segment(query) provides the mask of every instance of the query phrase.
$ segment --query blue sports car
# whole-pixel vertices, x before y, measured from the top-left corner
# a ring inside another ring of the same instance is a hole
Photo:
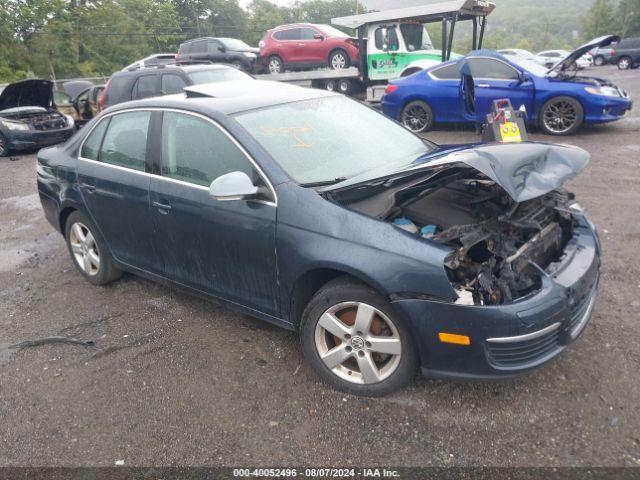
[[[437,123],[483,123],[491,108],[493,100],[508,98],[516,109],[526,108],[528,123],[551,135],[566,135],[574,133],[584,124],[594,124],[614,121],[623,117],[632,108],[632,101],[626,92],[605,80],[577,75],[576,59],[593,48],[607,45],[617,40],[616,36],[606,36],[594,40],[573,51],[569,56],[549,70],[527,59],[514,63],[496,52],[485,50],[472,52],[462,59],[437,65],[407,77],[392,81],[382,99],[382,109],[386,115],[401,122],[413,132],[423,132],[429,130]]]

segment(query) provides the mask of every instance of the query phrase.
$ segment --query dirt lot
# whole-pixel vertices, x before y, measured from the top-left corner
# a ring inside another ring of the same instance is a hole
[[[419,380],[411,388],[384,399],[358,399],[331,390],[318,379],[304,360],[295,335],[217,306],[131,276],[105,288],[92,287],[74,269],[61,238],[44,220],[35,189],[35,155],[23,155],[15,161],[0,159],[0,465],[112,465],[120,459],[127,465],[394,465],[398,466],[497,465],[640,465],[640,214],[640,113],[637,108],[629,117],[613,125],[591,128],[565,140],[589,150],[593,157],[586,171],[569,185],[600,230],[604,251],[602,287],[593,319],[580,340],[561,357],[529,376],[504,383],[477,384]],[[96,341],[96,346],[48,345],[10,353],[6,346],[29,339],[60,334]],[[610,66],[594,71],[617,82],[640,98],[640,71],[619,72]],[[475,132],[447,130],[428,135],[437,142],[456,143],[476,140]],[[550,140],[534,134],[533,139]]]

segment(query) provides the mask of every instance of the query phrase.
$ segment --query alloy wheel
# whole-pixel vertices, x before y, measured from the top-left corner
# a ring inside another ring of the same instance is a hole
[[[270,73],[274,74],[281,73],[282,66],[280,61],[276,58],[272,58],[269,62],[269,69]]]
[[[570,102],[561,100],[556,102],[549,104],[545,110],[543,116],[543,121],[546,128],[550,131],[557,134],[562,134],[568,132],[575,124],[578,118],[578,113],[576,107]]]
[[[427,127],[430,122],[429,114],[424,108],[419,105],[413,105],[406,109],[403,113],[402,119],[405,126],[410,130],[414,132],[421,132]]]
[[[346,58],[345,58],[344,54],[338,52],[338,53],[333,54],[331,60],[331,65],[332,69],[336,69],[337,70],[346,68],[347,62]]]
[[[100,256],[96,241],[90,230],[83,223],[77,222],[70,227],[69,240],[74,258],[79,267],[88,275],[93,276],[97,274],[100,268]]]
[[[399,333],[393,322],[379,309],[362,302],[342,302],[326,310],[319,319],[315,331],[315,345],[319,356],[324,365],[338,377],[355,384],[371,384],[380,382],[391,376],[397,370],[402,354],[402,345]]]
[[[618,65],[620,68],[621,69],[628,69],[630,65],[630,63],[629,59],[625,58],[623,58],[619,61]]]

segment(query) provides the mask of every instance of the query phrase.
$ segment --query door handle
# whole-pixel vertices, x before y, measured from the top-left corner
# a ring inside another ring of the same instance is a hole
[[[480,88],[490,88],[490,85],[488,84],[478,84],[477,87]]]
[[[153,200],[152,205],[160,211],[160,213],[166,214],[171,210],[171,206],[167,203],[158,202]]]

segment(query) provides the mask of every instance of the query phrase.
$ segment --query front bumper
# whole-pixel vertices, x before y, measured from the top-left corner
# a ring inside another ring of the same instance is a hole
[[[75,127],[68,127],[63,129],[43,131],[35,130],[12,132],[7,139],[7,143],[10,150],[16,151],[33,150],[62,143],[72,136],[75,131]]]
[[[398,300],[393,303],[409,322],[413,335],[417,339],[423,373],[427,376],[441,378],[487,379],[510,377],[527,372],[557,356],[580,335],[591,317],[598,288],[600,261],[600,251],[597,235],[584,218],[584,224],[576,228],[574,237],[567,245],[563,259],[542,272],[542,287],[539,291],[512,304],[495,306],[470,306],[416,299]],[[466,335],[471,339],[470,346],[441,343],[438,338],[438,332]]]
[[[610,97],[599,96],[591,100],[589,105],[586,109],[585,116],[585,123],[593,123],[593,124],[610,122],[618,120],[624,117],[633,108],[633,103],[630,98]]]

